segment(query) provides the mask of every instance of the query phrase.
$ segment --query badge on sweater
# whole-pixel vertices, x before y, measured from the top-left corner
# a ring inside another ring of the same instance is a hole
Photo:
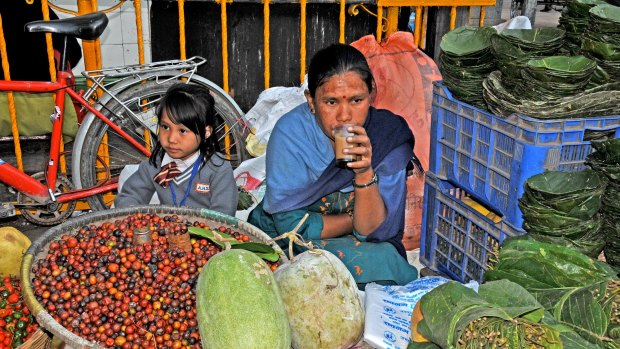
[[[196,192],[205,194],[209,192],[210,190],[210,185],[206,183],[196,183]]]

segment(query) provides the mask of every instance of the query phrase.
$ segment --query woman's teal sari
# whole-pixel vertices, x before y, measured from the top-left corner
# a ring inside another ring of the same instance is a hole
[[[354,192],[346,193],[336,192],[321,199],[306,208],[275,214],[278,220],[297,224],[307,212],[311,213],[302,228],[298,232],[307,241],[311,241],[314,247],[329,251],[341,259],[361,288],[367,283],[374,282],[387,285],[392,284],[404,285],[417,278],[418,274],[416,269],[405,260],[390,242],[366,242],[366,237],[356,233],[342,237],[327,239],[320,239],[320,235],[323,225],[321,215],[345,213],[352,208],[354,200]],[[276,229],[273,217],[263,210],[262,203],[251,213],[250,223],[256,225],[273,238],[277,238],[280,234]],[[277,241],[284,251],[288,251],[289,239],[282,239]],[[294,245],[294,253],[298,254],[307,249],[298,245]]]

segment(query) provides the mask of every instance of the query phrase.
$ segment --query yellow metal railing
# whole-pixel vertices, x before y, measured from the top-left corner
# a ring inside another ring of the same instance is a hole
[[[456,21],[456,7],[468,7],[470,18],[472,6],[480,6],[479,26],[484,26],[485,6],[495,6],[496,0],[377,0],[377,13],[372,13],[362,3],[350,4],[347,11],[347,0],[339,0],[339,43],[346,43],[345,33],[346,15],[355,16],[359,11],[355,8],[359,6],[366,11],[377,17],[376,37],[378,41],[387,36],[397,30],[398,11],[402,7],[410,7],[416,10],[414,38],[415,44],[421,48],[425,47],[426,28],[428,21],[428,7],[450,7],[450,29],[454,29]],[[229,92],[229,83],[227,13],[227,3],[232,3],[232,0],[213,0],[220,5],[222,58],[223,64],[222,68],[223,86],[224,91]],[[271,0],[262,0],[263,6],[264,68],[264,89],[270,88],[270,12]],[[93,41],[83,40],[84,62],[86,70],[93,70],[102,68],[100,43],[98,39]],[[300,56],[299,62],[301,83],[305,77],[307,53],[306,48],[306,16],[307,0],[300,0]],[[42,9],[45,19],[49,19],[49,11],[48,6],[60,11],[75,14],[83,14],[93,12],[98,10],[97,0],[77,0],[78,12],[71,12],[48,3],[48,0],[42,0]],[[186,59],[185,0],[178,0],[180,59]],[[133,0],[136,21],[139,63],[144,64],[144,46],[140,0]],[[10,108],[12,98],[9,97],[9,106],[18,167],[23,171],[22,156],[14,108]],[[51,40],[51,34],[46,34],[48,57],[52,79],[56,77]],[[2,66],[8,73],[8,64],[5,59],[6,52],[2,52]],[[125,0],[118,3],[104,12],[115,11],[122,6]],[[386,8],[387,16],[383,15]],[[10,75],[4,74],[9,79]]]
[[[11,128],[16,156],[17,160],[17,167],[20,171],[24,171],[23,165],[22,156],[21,146],[19,138],[19,131],[17,125],[16,111],[15,104],[14,96],[12,92],[8,92],[7,96],[8,98],[8,104],[11,123]],[[4,74],[4,78],[7,80],[10,80],[10,76],[9,65],[7,56],[6,43],[3,31],[2,24],[2,18],[0,15],[0,50],[2,58],[2,66]]]
[[[456,7],[469,7],[469,18],[471,14],[471,6],[480,6],[480,14],[479,25],[484,26],[485,6],[492,6],[496,5],[496,0],[377,0],[377,13],[373,14],[377,17],[376,37],[379,42],[382,38],[385,31],[387,36],[397,30],[398,12],[400,7],[414,7],[416,12],[416,19],[414,37],[415,43],[418,47],[425,48],[425,41],[426,27],[428,20],[428,7],[450,7],[450,29],[454,29],[456,21]],[[231,4],[232,0],[214,0],[221,6],[222,58],[223,89],[228,93],[229,89],[228,69],[227,14],[226,2]],[[270,88],[270,42],[269,37],[270,23],[270,0],[262,0],[263,6],[264,28],[263,32],[264,40],[264,89]],[[306,46],[306,16],[307,0],[300,0],[300,57],[299,61],[300,71],[300,82],[304,81],[307,55]],[[346,11],[346,0],[339,0],[339,43],[345,43],[345,25],[347,12],[353,16],[357,14],[356,6],[360,6],[367,12],[372,13],[362,4],[352,4],[350,9]],[[180,37],[183,58],[185,38],[184,24],[181,24]],[[178,0],[180,22],[184,19],[183,8],[184,0]],[[384,8],[387,8],[387,18],[383,17]]]
[[[471,6],[480,6],[480,13],[479,26],[484,26],[485,6],[495,6],[496,0],[378,0],[377,4],[378,8],[378,14],[382,13],[383,7],[389,7],[393,8],[406,6],[415,7],[416,13],[416,19],[414,35],[414,41],[416,45],[423,48],[420,44],[422,39],[425,35],[426,25],[428,13],[428,7],[451,7],[450,18],[450,30],[455,28],[457,14],[456,13],[457,7],[469,7],[469,17],[471,17]],[[377,40],[381,40],[381,32],[377,29]],[[379,28],[380,23],[377,24]]]

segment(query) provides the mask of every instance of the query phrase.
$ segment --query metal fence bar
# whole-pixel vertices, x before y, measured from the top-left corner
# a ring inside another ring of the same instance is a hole
[[[264,88],[267,89],[270,87],[270,6],[270,0],[264,0],[263,14],[264,20],[264,63]]]

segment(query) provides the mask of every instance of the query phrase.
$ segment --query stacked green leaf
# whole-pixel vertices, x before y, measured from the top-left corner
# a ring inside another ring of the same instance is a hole
[[[589,22],[587,31],[581,43],[581,48],[582,52],[595,60],[599,67],[597,74],[594,74],[593,85],[598,85],[613,81],[620,79],[620,7],[609,4],[600,4],[593,7],[589,10]]]
[[[591,76],[596,68],[596,62],[583,56],[550,56],[539,59],[533,59],[528,61],[524,69],[521,70],[522,79],[515,81],[514,93],[528,99],[551,100],[574,95],[583,92],[588,84]]]
[[[443,82],[457,99],[479,107],[486,108],[482,95],[482,83],[489,73],[496,69],[496,63],[490,47],[490,38],[496,31],[491,27],[471,27],[463,26],[446,33],[442,38],[440,45],[441,51],[439,67],[443,78]]]
[[[564,49],[573,55],[578,54],[581,50],[581,43],[583,35],[587,32],[589,21],[589,10],[593,7],[600,4],[606,4],[606,2],[602,0],[574,0],[569,1],[559,20],[559,27],[566,31],[566,36],[564,42]]]
[[[589,10],[591,18],[589,28],[598,33],[616,34],[620,34],[620,7],[609,4],[600,4]]]
[[[456,282],[449,282],[439,286],[426,294],[419,300],[423,318],[417,325],[418,332],[431,342],[425,343],[412,342],[408,348],[507,348],[562,348],[561,331],[552,326],[541,323],[545,313],[543,306],[526,290],[517,284],[506,280],[500,280],[480,285],[478,293]]]
[[[509,238],[504,241],[498,253],[498,261],[484,275],[485,281],[502,280],[509,280],[518,284],[530,292],[552,317],[547,317],[545,323],[551,325],[556,323],[571,330],[560,335],[565,348],[593,348],[615,349],[620,348],[619,324],[620,282],[616,272],[608,265],[564,246],[536,241],[527,236]]]
[[[620,139],[614,139],[606,141],[592,142],[592,147],[596,150],[586,158],[586,163],[601,176],[607,178],[609,182],[603,197],[603,205],[601,211],[603,217],[602,222],[602,231],[605,232],[605,243],[604,251],[607,262],[615,267],[620,268]]]
[[[575,95],[550,100],[537,98],[533,99],[514,93],[514,84],[510,85],[499,71],[494,71],[483,83],[483,95],[489,110],[494,114],[500,116],[506,116],[516,113],[540,119],[557,119],[584,118],[594,116],[620,115],[620,82],[614,82],[588,89]]]
[[[598,256],[605,246],[605,239],[603,234],[599,232],[602,223],[601,216],[598,212],[601,206],[602,198],[607,182],[604,177],[599,176],[595,171],[588,170],[578,172],[556,171],[549,171],[530,177],[525,183],[523,197],[519,199],[519,206],[523,214],[523,227],[531,237],[539,241],[554,243],[573,248],[587,255],[594,257]]]
[[[564,30],[557,28],[536,28],[532,29],[505,29],[501,33],[493,35],[491,39],[492,51],[497,60],[498,67],[509,85],[521,79],[521,70],[526,67],[528,60],[543,57],[550,56],[556,54],[563,44],[565,34]]]

